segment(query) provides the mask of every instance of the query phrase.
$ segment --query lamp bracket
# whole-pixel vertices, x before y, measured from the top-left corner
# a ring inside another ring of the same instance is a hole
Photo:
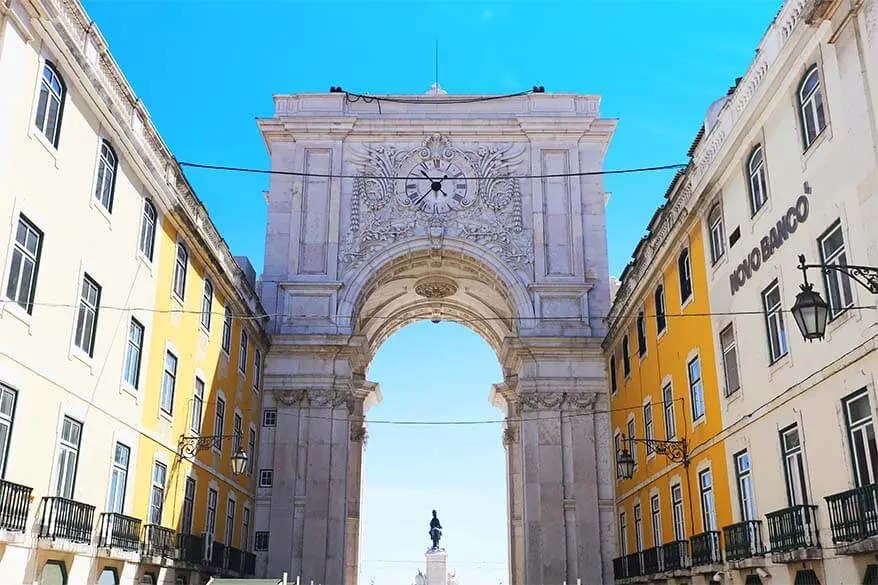
[[[855,265],[815,264],[806,264],[804,255],[799,255],[799,269],[803,271],[806,286],[808,284],[806,270],[811,269],[818,269],[825,274],[832,272],[838,272],[843,273],[874,294],[878,294],[878,267]]]
[[[683,464],[687,466],[689,462],[688,455],[688,441],[684,438],[678,441],[649,439],[631,438],[625,439],[623,435],[623,445],[626,440],[631,443],[643,444],[651,448],[658,454],[665,455],[670,461]]]
[[[192,459],[198,452],[209,449],[219,442],[228,439],[236,438],[240,439],[242,435],[234,434],[232,435],[191,436],[182,436],[179,441],[178,446],[178,457],[181,459]]]

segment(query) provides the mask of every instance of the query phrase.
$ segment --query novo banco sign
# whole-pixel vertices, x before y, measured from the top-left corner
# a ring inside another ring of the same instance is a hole
[[[761,238],[759,246],[755,246],[731,274],[729,278],[732,296],[751,278],[753,273],[758,271],[761,267],[788,238],[790,234],[796,231],[799,223],[804,223],[809,217],[809,202],[806,195],[801,195],[793,206],[787,210],[770,230],[768,234]]]

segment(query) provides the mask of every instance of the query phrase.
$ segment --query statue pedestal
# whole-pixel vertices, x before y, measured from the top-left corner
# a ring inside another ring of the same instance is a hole
[[[426,585],[446,585],[447,573],[447,551],[441,549],[430,549],[425,553],[426,561]]]

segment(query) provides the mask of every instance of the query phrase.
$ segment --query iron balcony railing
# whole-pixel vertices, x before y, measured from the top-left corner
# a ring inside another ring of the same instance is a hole
[[[139,551],[140,542],[141,520],[117,513],[101,513],[99,523],[98,546],[102,548],[114,548],[129,551]]]
[[[627,565],[625,561],[625,557],[618,557],[613,559],[613,563],[614,579],[618,580],[627,578]]]
[[[872,536],[878,535],[878,484],[871,484],[829,496],[825,498],[829,508],[831,533],[833,543],[843,543],[857,541]]]
[[[626,569],[629,577],[637,577],[643,575],[641,553],[639,552],[634,552],[625,556]]]
[[[760,556],[765,553],[762,535],[762,525],[761,521],[750,520],[723,527],[723,536],[725,548],[725,553],[727,560],[740,560]]]
[[[685,540],[678,540],[667,543],[662,546],[662,559],[664,566],[664,571],[671,571],[685,569],[691,567],[691,561],[689,553],[689,541]]]
[[[225,569],[227,566],[227,547],[222,543],[214,540],[212,550],[212,556],[209,563],[208,563],[210,567],[218,569]]]
[[[31,497],[32,488],[3,480],[0,480],[0,529],[16,532],[25,532]]]
[[[819,532],[817,526],[817,505],[798,505],[792,507],[773,512],[766,515],[769,532],[769,543],[771,552],[785,552],[805,548],[820,547],[819,538]]]
[[[93,523],[95,507],[90,505],[65,498],[57,497],[43,497],[42,503],[39,538],[60,539],[80,543],[90,543],[93,530]]]
[[[227,569],[239,573],[243,573],[243,562],[244,560],[243,551],[234,547],[227,547]]]
[[[148,524],[143,527],[142,553],[144,556],[168,558],[174,560],[177,556],[177,540],[175,532],[168,528],[153,524]]]
[[[708,531],[695,535],[690,538],[692,555],[692,565],[696,566],[722,563],[722,559],[720,547],[720,533],[717,531]]]
[[[653,575],[662,571],[663,571],[662,554],[662,546],[656,546],[642,551],[642,566],[644,575]]]
[[[179,559],[190,563],[197,564],[203,563],[204,557],[204,540],[202,536],[183,533],[177,534],[177,547],[179,550]]]
[[[255,571],[256,557],[254,553],[246,552],[244,553],[243,574],[246,576],[251,576],[255,575]]]

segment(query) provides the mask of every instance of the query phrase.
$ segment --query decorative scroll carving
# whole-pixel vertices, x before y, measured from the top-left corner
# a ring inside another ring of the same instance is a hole
[[[515,426],[511,426],[517,424],[513,422],[514,423],[507,423],[507,425],[503,431],[503,442],[504,446],[508,446],[519,442],[519,429]]]
[[[354,179],[348,233],[339,258],[349,269],[358,266],[387,245],[403,238],[419,235],[429,237],[434,246],[440,246],[445,235],[466,239],[488,248],[509,264],[526,265],[533,263],[533,235],[524,227],[519,179],[512,176],[523,160],[524,148],[508,144],[494,144],[467,150],[454,146],[448,138],[440,134],[432,134],[423,141],[422,145],[411,148],[398,148],[392,145],[367,145],[364,150],[353,152],[350,163],[358,177]],[[424,161],[453,161],[466,170],[463,178],[476,196],[458,209],[442,213],[426,213],[406,199],[404,178],[413,166]]]
[[[293,391],[276,392],[275,397],[282,405],[303,408],[325,408],[334,409],[345,407],[349,413],[354,413],[355,397],[353,392],[347,391],[317,390],[291,390]]]
[[[417,281],[414,286],[415,293],[423,297],[430,299],[436,299],[450,296],[457,292],[458,286],[456,282],[451,278],[440,276],[427,276]]]
[[[599,395],[595,393],[551,392],[532,392],[518,395],[515,397],[519,410],[529,409],[536,410],[555,409],[569,411],[592,411]]]
[[[365,422],[361,419],[352,419],[350,423],[350,441],[357,442],[366,443],[368,438],[368,434]]]

